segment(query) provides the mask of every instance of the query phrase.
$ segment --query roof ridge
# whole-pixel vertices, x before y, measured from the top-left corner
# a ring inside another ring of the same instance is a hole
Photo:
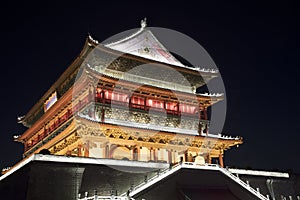
[[[130,35],[119,40],[112,42],[104,44],[102,45],[109,47],[113,45],[119,44],[123,42],[136,36],[144,31],[146,29],[143,27],[141,27],[137,32],[133,33]]]

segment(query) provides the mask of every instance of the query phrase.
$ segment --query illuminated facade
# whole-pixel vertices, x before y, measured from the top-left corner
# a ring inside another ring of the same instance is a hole
[[[223,99],[223,94],[196,93],[197,88],[204,86],[219,75],[217,70],[187,67],[179,61],[160,43],[146,26],[146,22],[142,20],[141,27],[137,32],[112,43],[100,44],[90,36],[86,40],[83,48],[80,54],[59,78],[25,116],[18,118],[19,122],[28,128],[21,136],[15,136],[15,140],[24,144],[24,159],[9,169],[5,169],[0,177],[0,187],[1,199],[71,199],[78,200],[95,199],[144,200],[187,199],[260,200],[294,198],[300,199],[299,192],[300,176],[287,173],[224,168],[223,157],[225,150],[243,143],[241,138],[211,133],[209,108]]]
[[[47,150],[54,155],[62,155],[129,160],[163,162],[171,164],[195,160],[200,163],[211,163],[215,157],[222,167],[224,150],[242,143],[242,138],[210,134],[209,127],[208,108],[224,98],[221,94],[197,94],[195,89],[204,85],[212,79],[218,76],[218,71],[184,66],[158,41],[143,21],[139,30],[130,36],[109,44],[100,44],[89,36],[80,54],[35,106],[19,121],[29,129],[15,140],[24,143],[24,157]],[[179,73],[182,80],[173,80]],[[188,82],[189,86],[183,83]]]

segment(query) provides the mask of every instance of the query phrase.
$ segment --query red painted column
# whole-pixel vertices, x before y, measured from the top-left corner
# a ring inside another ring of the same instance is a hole
[[[219,157],[219,165],[222,167],[224,167],[223,156],[220,152]]]

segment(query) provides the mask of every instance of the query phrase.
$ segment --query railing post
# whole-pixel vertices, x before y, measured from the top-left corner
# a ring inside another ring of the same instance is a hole
[[[256,188],[258,194],[260,194],[260,189],[258,188]]]
[[[247,184],[249,188],[250,186],[249,181],[247,179],[246,181],[246,185]]]
[[[98,198],[97,194],[97,190],[94,190],[94,200],[97,200]]]
[[[81,196],[80,192],[78,195],[78,200],[80,200]]]
[[[134,187],[134,185],[135,184],[131,183],[129,191],[133,191]]]
[[[88,192],[85,192],[85,198],[84,199],[86,200],[88,196]]]
[[[269,195],[266,195],[267,199],[269,200],[270,199]]]
[[[286,199],[282,194],[281,196],[281,200],[286,200]]]

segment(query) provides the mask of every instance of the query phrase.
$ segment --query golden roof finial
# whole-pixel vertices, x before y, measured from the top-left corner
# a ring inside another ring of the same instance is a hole
[[[147,18],[145,16],[145,18],[141,20],[141,28],[144,29],[147,25],[147,21],[146,23]]]

